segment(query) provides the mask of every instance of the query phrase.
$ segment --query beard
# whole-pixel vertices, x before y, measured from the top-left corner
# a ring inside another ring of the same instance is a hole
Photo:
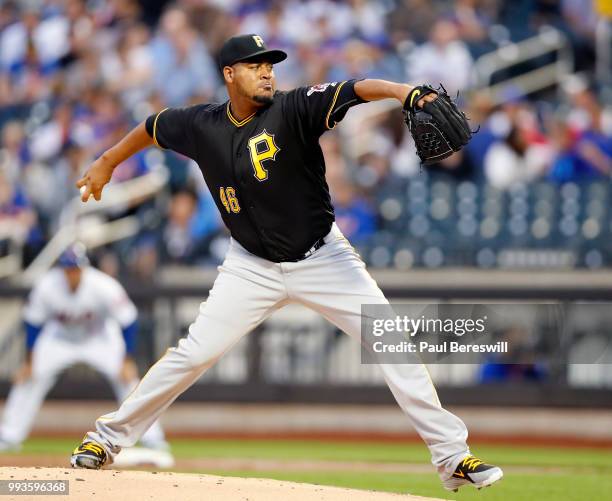
[[[252,100],[259,104],[265,105],[268,106],[272,104],[274,100],[274,96],[273,95],[269,96],[256,95],[252,97]]]
[[[237,82],[237,89],[238,93],[244,97],[249,99],[258,104],[264,106],[268,106],[272,104],[274,100],[274,92],[270,95],[256,95],[258,94],[253,95],[243,87],[243,85],[239,82]]]

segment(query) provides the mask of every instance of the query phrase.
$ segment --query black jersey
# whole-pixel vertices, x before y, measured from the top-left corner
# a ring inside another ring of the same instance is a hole
[[[174,150],[196,161],[200,168],[225,223],[234,239],[253,254],[275,262],[299,260],[321,238],[329,232],[335,217],[325,176],[325,162],[318,141],[320,136],[343,118],[350,106],[363,102],[354,92],[355,80],[299,88],[286,92],[275,92],[273,103],[241,121],[232,116],[230,103],[197,105],[184,108],[169,108],[149,117],[146,122],[147,130],[158,146]]]

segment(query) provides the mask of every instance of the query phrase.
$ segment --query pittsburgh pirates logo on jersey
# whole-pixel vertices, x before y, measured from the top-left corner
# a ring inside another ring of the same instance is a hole
[[[259,134],[248,139],[248,147],[252,164],[254,169],[254,174],[257,180],[264,181],[268,178],[268,173],[267,169],[263,167],[263,162],[269,160],[274,161],[276,156],[280,149],[275,143],[274,138],[274,134],[269,134],[265,129]]]

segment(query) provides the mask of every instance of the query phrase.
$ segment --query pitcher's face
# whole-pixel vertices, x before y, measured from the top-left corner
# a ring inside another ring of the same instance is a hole
[[[259,61],[255,60],[236,63],[230,67],[225,67],[224,70],[226,85],[235,89],[241,95],[261,105],[271,104],[273,100],[276,88],[275,77],[272,63],[264,60]]]

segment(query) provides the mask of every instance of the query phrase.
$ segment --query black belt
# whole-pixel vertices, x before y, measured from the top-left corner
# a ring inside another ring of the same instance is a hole
[[[303,260],[307,258],[320,248],[325,244],[325,240],[324,237],[320,237],[314,244],[310,249],[301,256],[299,258],[293,259],[289,259],[286,261],[291,262],[298,262]]]

